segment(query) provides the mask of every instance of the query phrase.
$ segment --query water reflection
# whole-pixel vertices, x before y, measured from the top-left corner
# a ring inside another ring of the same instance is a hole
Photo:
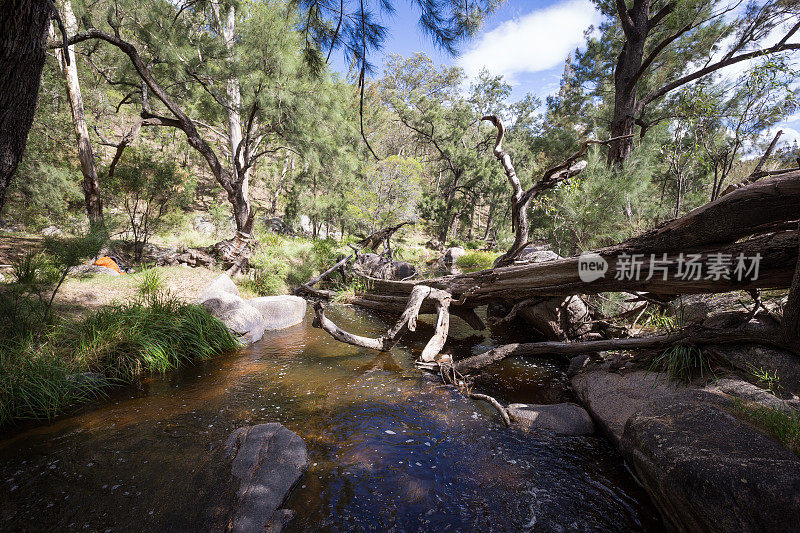
[[[109,401],[44,427],[15,431],[0,442],[0,498],[7,503],[0,510],[2,529],[163,530],[202,530],[214,508],[220,482],[228,477],[214,452],[235,427],[277,420],[305,438],[309,448],[309,469],[286,503],[298,513],[289,530],[527,530],[545,531],[658,529],[653,509],[605,441],[595,437],[567,438],[544,434],[533,437],[501,426],[492,408],[469,400],[414,371],[410,363],[426,342],[426,327],[390,353],[382,354],[338,343],[310,325],[310,317],[304,325],[266,335],[262,341],[244,352],[118,390]],[[477,383],[507,401],[549,402],[570,399],[562,369],[550,360],[532,359],[506,362],[488,371]],[[329,311],[329,316],[350,331],[374,336],[387,325],[368,313],[341,308]],[[448,349],[460,355],[482,350],[494,342],[490,337],[450,343]],[[453,336],[463,339],[474,333],[454,320]]]

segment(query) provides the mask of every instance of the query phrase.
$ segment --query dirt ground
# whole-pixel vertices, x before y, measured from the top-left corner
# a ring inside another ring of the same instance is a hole
[[[67,278],[56,297],[55,304],[58,311],[64,315],[83,316],[104,306],[134,298],[138,295],[138,287],[143,275],[134,273],[116,276],[105,274],[93,274]],[[176,267],[156,267],[163,277],[163,288],[184,301],[194,301],[202,291],[221,272],[204,268]]]
[[[107,274],[70,275],[61,286],[54,303],[55,309],[59,314],[70,317],[78,317],[85,316],[104,306],[134,298],[138,295],[138,287],[143,275],[137,273],[116,276]],[[168,290],[171,294],[186,301],[194,301],[207,284],[222,272],[205,268],[194,268],[179,266],[173,267],[156,267],[163,277],[163,290]],[[7,275],[10,264],[28,251],[42,248],[42,240],[34,237],[23,237],[0,235],[0,274]]]

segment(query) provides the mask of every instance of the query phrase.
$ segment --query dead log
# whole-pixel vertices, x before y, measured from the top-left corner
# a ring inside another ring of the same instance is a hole
[[[601,144],[606,145],[616,139],[605,141],[586,140],[582,143],[580,149],[561,163],[545,171],[541,179],[527,190],[523,192],[520,180],[517,176],[509,154],[502,149],[505,130],[502,120],[496,115],[488,115],[481,118],[481,121],[490,121],[498,130],[493,153],[501,164],[512,189],[511,203],[512,213],[512,225],[515,232],[515,240],[507,252],[496,261],[496,266],[504,266],[512,263],[521,253],[529,243],[529,230],[530,226],[527,214],[531,201],[543,192],[553,188],[561,182],[569,179],[581,173],[587,166],[586,161],[578,161],[585,153],[590,144]]]
[[[784,341],[795,346],[800,346],[800,258],[796,264],[791,286],[789,292],[787,302],[784,307],[781,323],[781,332]],[[798,228],[800,232],[800,225]]]
[[[438,316],[435,332],[423,350],[420,359],[427,362],[434,361],[444,345],[449,331],[449,314],[448,310],[451,299],[450,295],[443,291],[421,285],[416,285],[410,294],[407,305],[398,322],[382,336],[377,339],[354,335],[342,330],[324,316],[324,306],[318,302],[314,306],[316,316],[313,326],[324,330],[337,340],[353,345],[383,351],[388,351],[398,342],[403,333],[416,330],[417,319],[424,300],[433,300]]]
[[[800,217],[800,170],[794,170],[737,189],[689,212],[681,217],[667,222],[638,236],[608,248],[605,250],[625,249],[631,252],[662,252],[683,251],[703,245],[732,243],[744,238],[763,232],[772,225],[795,221]]]
[[[800,345],[788,344],[775,336],[739,328],[731,329],[717,329],[699,328],[663,335],[577,342],[562,342],[550,341],[531,343],[518,343],[499,346],[481,354],[458,361],[453,364],[456,371],[463,374],[481,369],[511,356],[562,356],[567,358],[588,353],[615,350],[640,350],[663,349],[678,345],[692,345],[756,343],[800,353]]]
[[[357,255],[358,251],[354,251],[354,253],[340,260],[335,264],[324,272],[308,281],[296,289],[293,294],[297,295],[310,292],[309,289],[314,285],[332,273],[341,268]]]
[[[413,223],[410,221],[406,221],[399,224],[378,230],[370,235],[357,242],[360,247],[375,250],[382,244],[384,244],[384,248],[387,255],[391,260],[391,253],[390,240],[394,233],[404,226]]]
[[[539,297],[610,292],[641,292],[672,295],[727,292],[740,290],[789,288],[798,256],[798,231],[786,231],[780,233],[760,236],[738,243],[720,246],[712,245],[687,249],[685,253],[696,254],[699,262],[707,266],[719,254],[732,257],[753,257],[760,254],[758,279],[711,279],[704,276],[699,279],[677,279],[678,267],[685,262],[680,253],[656,254],[656,259],[664,262],[667,280],[659,273],[647,280],[647,265],[643,263],[641,279],[618,279],[614,273],[625,268],[634,253],[640,254],[637,260],[648,261],[651,257],[640,249],[630,250],[623,248],[600,250],[599,255],[608,264],[606,276],[588,283],[582,281],[579,274],[580,256],[540,263],[517,265],[419,281],[397,281],[369,279],[370,292],[388,300],[394,297],[406,297],[416,285],[420,284],[443,290],[453,295],[455,306],[477,307],[498,299],[513,302]]]

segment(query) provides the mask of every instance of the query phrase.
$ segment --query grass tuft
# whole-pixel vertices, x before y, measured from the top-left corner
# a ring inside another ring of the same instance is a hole
[[[649,368],[649,371],[664,372],[671,381],[681,381],[688,382],[697,376],[703,378],[707,375],[711,375],[711,369],[709,361],[700,348],[688,345],[676,345],[665,350],[658,356],[654,358]]]
[[[501,255],[493,252],[476,250],[469,250],[462,256],[457,259],[455,263],[459,267],[465,270],[482,270],[492,268],[494,261]]]
[[[165,283],[163,273],[156,267],[151,267],[144,269],[137,275],[138,281],[137,287],[139,294],[145,297],[153,296],[162,291]]]
[[[787,412],[773,407],[769,407],[757,404],[748,403],[739,398],[735,398],[733,410],[735,415],[746,420],[767,432],[771,436],[786,446],[800,457],[800,411]]]

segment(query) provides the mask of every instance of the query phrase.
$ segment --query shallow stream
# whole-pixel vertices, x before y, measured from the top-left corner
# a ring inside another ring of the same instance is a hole
[[[384,354],[341,344],[311,326],[310,313],[304,325],[266,334],[260,342],[244,351],[115,390],[111,396],[47,425],[12,428],[0,436],[0,529],[11,531],[202,531],[203,513],[214,485],[228,480],[212,454],[238,426],[277,421],[299,434],[309,447],[309,468],[284,505],[297,513],[288,531],[659,531],[657,513],[609,443],[598,436],[574,438],[545,434],[532,435],[504,427],[492,407],[467,399],[414,370],[412,362],[434,329],[423,324],[396,349]],[[548,359],[529,358],[506,361],[493,367],[479,379],[475,386],[504,402],[552,403],[571,399],[563,369]],[[387,327],[385,322],[365,312],[341,307],[329,310],[328,316],[350,332],[376,336]],[[445,350],[460,358],[505,340],[476,335],[455,318],[450,341]]]

